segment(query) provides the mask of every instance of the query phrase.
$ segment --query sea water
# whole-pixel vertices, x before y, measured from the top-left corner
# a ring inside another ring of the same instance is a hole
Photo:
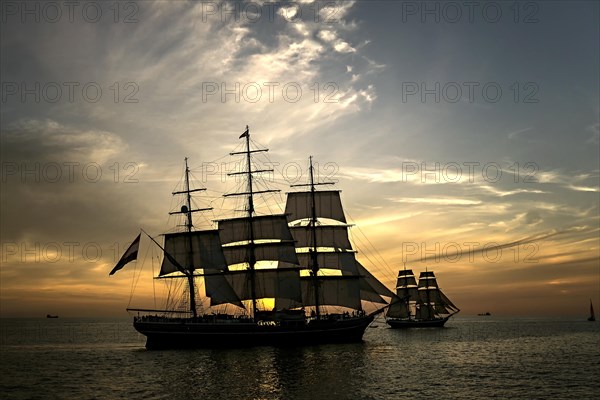
[[[145,338],[133,330],[131,319],[0,319],[0,399],[312,399],[479,399],[483,398],[516,399],[591,399],[600,397],[600,323],[577,319],[470,317],[456,317],[451,319],[445,328],[435,328],[400,330],[389,329],[381,318],[367,329],[362,343],[322,345],[299,347],[268,347],[158,351],[147,351],[144,347]]]

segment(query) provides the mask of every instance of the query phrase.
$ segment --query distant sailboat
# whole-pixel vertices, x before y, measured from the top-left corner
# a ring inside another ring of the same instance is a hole
[[[420,273],[418,285],[412,270],[407,268],[399,271],[397,283],[397,297],[402,300],[392,303],[387,312],[386,317],[386,322],[393,328],[442,327],[450,317],[460,311],[440,289],[433,271],[426,271]]]
[[[590,300],[590,318],[589,316],[588,321],[595,321],[595,316],[593,307],[591,299]]]

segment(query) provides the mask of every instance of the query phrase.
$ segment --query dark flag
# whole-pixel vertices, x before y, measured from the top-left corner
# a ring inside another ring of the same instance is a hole
[[[141,234],[141,232],[127,249],[121,258],[116,265],[108,275],[112,275],[116,272],[124,267],[128,263],[137,259],[138,252]]]
[[[244,137],[247,137],[249,134],[249,128],[250,127],[246,126],[246,129],[244,133],[239,137],[240,139]]]

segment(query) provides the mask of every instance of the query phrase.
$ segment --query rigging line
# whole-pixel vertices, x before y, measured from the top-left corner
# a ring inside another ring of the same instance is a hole
[[[156,301],[156,294],[155,281],[156,280],[152,279],[153,291],[154,308],[156,309],[157,308]],[[154,253],[152,246],[149,247],[153,250],[151,250],[152,264],[152,276],[155,276],[154,261],[153,253]],[[158,254],[157,256],[157,262],[158,260]]]
[[[148,255],[151,246],[147,246],[145,254],[139,269],[139,274],[138,272],[137,278],[135,278],[135,274],[137,267],[137,263],[136,261],[136,266],[134,268],[134,279],[135,283],[132,286],[132,290],[130,294],[130,297],[129,302],[127,307],[129,307],[130,306],[133,299],[133,293],[134,293],[137,286],[140,278],[142,274],[144,264]]]
[[[204,161],[200,164],[190,168],[190,171],[199,171],[197,170],[203,171],[204,166],[207,164],[213,163],[217,163],[221,160],[226,158],[229,157],[229,154],[226,154],[216,159],[207,161]]]
[[[382,271],[386,275],[385,278],[390,279],[394,279],[396,275],[396,272],[389,267],[385,265],[383,265],[380,261],[376,259],[374,260],[365,252],[361,251],[360,254],[365,257],[370,264],[373,265],[381,267]],[[356,237],[353,239],[355,243],[357,242],[361,244],[365,243],[358,237]],[[357,246],[360,249],[361,246]]]
[[[367,242],[375,253],[376,256],[378,256],[382,265],[386,267],[389,271],[393,272],[393,270],[389,264],[386,261],[381,254],[364,233],[358,224],[356,224],[354,219],[347,211],[346,214],[354,224],[354,225],[358,231]]]
[[[129,308],[131,304],[135,287],[135,277],[137,266],[137,261],[136,261],[133,268],[133,273],[131,283],[129,300],[126,308]]]

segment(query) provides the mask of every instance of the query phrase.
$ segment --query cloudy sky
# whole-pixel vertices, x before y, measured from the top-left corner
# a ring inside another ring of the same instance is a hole
[[[276,169],[272,184],[279,188],[306,180],[307,155],[314,155],[320,179],[335,179],[350,219],[360,259],[391,288],[397,268],[434,269],[444,290],[466,315],[487,311],[502,315],[584,315],[590,298],[600,305],[599,112],[599,3],[590,1],[478,2],[412,2],[371,1],[303,2],[203,2],[181,1],[81,2],[73,6],[41,2],[3,2],[1,20],[1,231],[0,316],[40,316],[50,312],[66,316],[120,316],[129,302],[133,267],[151,272],[151,245],[142,242],[139,261],[113,276],[107,275],[128,243],[143,229],[155,235],[176,229],[177,220],[167,215],[179,205],[170,193],[181,184],[184,157],[189,157],[195,184],[209,188],[204,201],[216,208],[199,225],[223,216],[221,194],[237,185],[224,173],[235,168],[227,154],[242,145],[238,137],[248,124],[256,144],[270,148],[268,159]],[[153,286],[148,278],[138,288],[142,295],[134,305],[149,305]]]

